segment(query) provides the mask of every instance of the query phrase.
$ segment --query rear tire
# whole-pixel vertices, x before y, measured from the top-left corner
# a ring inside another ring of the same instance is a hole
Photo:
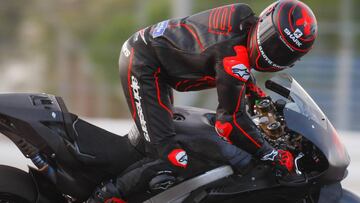
[[[37,191],[36,186],[30,174],[23,171],[19,169],[4,165],[0,165],[0,203],[35,203],[37,198]]]

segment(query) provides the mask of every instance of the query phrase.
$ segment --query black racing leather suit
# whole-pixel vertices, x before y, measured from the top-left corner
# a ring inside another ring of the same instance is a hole
[[[229,162],[242,154],[242,159],[250,159],[243,150],[259,157],[273,148],[263,139],[259,130],[246,113],[246,95],[253,97],[260,96],[251,72],[246,49],[249,29],[257,20],[252,10],[246,4],[232,4],[203,12],[183,18],[167,20],[141,30],[136,33],[124,43],[120,56],[119,63],[122,84],[132,116],[140,132],[146,140],[147,152],[151,154],[164,152],[162,148],[169,146],[175,135],[172,110],[172,89],[179,91],[196,91],[211,88],[217,88],[218,100],[216,130],[228,142],[218,139],[221,146],[232,150],[225,150],[225,157]]]

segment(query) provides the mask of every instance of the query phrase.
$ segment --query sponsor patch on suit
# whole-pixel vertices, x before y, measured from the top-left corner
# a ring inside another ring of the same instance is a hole
[[[163,36],[163,35],[165,31],[168,26],[169,20],[165,20],[167,21],[163,21],[159,23],[158,23],[154,29],[153,34],[152,32],[152,37],[155,38],[162,36]]]

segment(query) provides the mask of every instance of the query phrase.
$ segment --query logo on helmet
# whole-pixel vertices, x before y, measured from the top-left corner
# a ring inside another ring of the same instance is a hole
[[[302,45],[302,44],[299,39],[301,37],[296,37],[298,36],[302,36],[302,32],[298,29],[293,33],[287,28],[285,28],[284,31],[287,36],[299,47],[303,46]]]
[[[300,29],[297,28],[294,33],[294,35],[298,40],[302,35],[303,37],[303,34]]]

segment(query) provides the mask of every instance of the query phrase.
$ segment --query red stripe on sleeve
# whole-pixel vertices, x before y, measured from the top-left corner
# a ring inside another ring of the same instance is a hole
[[[237,113],[240,107],[242,95],[245,88],[245,85],[243,85],[242,90],[241,88],[240,93],[236,109],[234,113],[233,114],[233,121],[236,127],[251,141],[257,148],[261,148],[261,145],[252,138],[249,134],[244,131],[246,130],[243,130],[237,122],[236,119],[236,111]]]
[[[132,64],[134,52],[134,47],[133,49],[132,47],[129,61],[128,70],[128,88],[131,101],[132,108],[133,112],[132,110],[132,116],[134,120],[136,117],[136,111],[134,99],[131,86],[131,74]]]
[[[160,74],[160,68],[158,68],[158,70],[154,73],[155,81],[157,92],[157,97],[159,105],[167,111],[168,111],[171,117],[173,114],[171,110],[165,105],[162,103],[161,98],[159,85],[158,81],[159,77],[158,79],[158,74]]]

